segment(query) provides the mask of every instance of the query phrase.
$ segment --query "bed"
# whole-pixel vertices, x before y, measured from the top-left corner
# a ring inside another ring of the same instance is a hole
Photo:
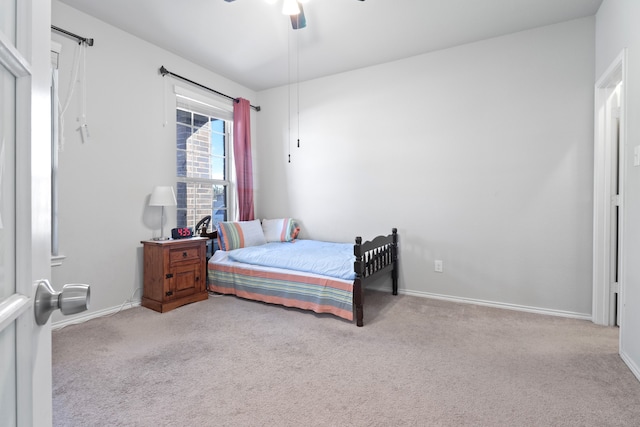
[[[385,274],[390,274],[393,296],[398,294],[398,230],[394,227],[391,234],[378,236],[364,243],[361,237],[356,237],[355,244],[320,242],[297,238],[299,230],[295,221],[286,219],[225,223],[218,223],[217,236],[219,248],[208,261],[207,287],[210,292],[234,295],[241,298],[333,315],[351,321],[355,320],[356,326],[363,326],[364,298],[363,294],[365,286]],[[293,265],[292,260],[309,258],[314,267]],[[331,268],[329,261],[339,261],[341,269]],[[316,243],[323,247],[321,252],[310,251]],[[347,264],[350,272],[344,271]]]

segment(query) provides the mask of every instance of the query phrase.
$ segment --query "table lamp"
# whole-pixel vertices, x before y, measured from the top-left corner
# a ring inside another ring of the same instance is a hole
[[[173,188],[170,186],[156,186],[151,194],[149,202],[149,206],[161,206],[162,209],[161,214],[161,234],[160,238],[155,238],[152,240],[168,240],[169,238],[164,238],[164,210],[165,206],[174,206],[177,204],[175,194]]]

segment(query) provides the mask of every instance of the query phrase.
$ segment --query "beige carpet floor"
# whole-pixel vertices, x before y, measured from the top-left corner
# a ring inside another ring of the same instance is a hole
[[[162,314],[140,307],[53,332],[53,405],[55,426],[543,426],[640,426],[640,383],[618,356],[618,330],[583,321],[376,292],[366,294],[364,328],[331,316],[242,300],[231,296],[216,297]]]

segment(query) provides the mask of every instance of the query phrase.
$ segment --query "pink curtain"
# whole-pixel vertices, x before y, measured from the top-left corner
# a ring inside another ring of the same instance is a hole
[[[254,220],[253,189],[253,182],[250,127],[250,104],[248,100],[239,97],[234,104],[234,127],[233,132],[234,138],[233,142],[238,196],[239,217],[238,220],[243,221]]]

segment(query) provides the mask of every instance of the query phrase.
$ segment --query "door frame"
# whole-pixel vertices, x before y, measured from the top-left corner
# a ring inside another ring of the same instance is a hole
[[[620,310],[624,311],[624,258],[622,253],[625,221],[624,214],[625,169],[626,121],[626,101],[627,51],[625,47],[598,80],[595,85],[594,120],[594,195],[593,228],[593,279],[592,322],[601,325],[613,325],[610,273],[614,267],[611,260],[612,234],[612,221],[611,208],[614,195],[612,189],[612,180],[613,162],[618,160],[612,157],[613,141],[610,123],[608,122],[607,101],[614,88],[621,82],[619,124],[619,144],[618,161],[619,191],[618,204],[619,208],[617,240],[618,252],[618,294]]]

